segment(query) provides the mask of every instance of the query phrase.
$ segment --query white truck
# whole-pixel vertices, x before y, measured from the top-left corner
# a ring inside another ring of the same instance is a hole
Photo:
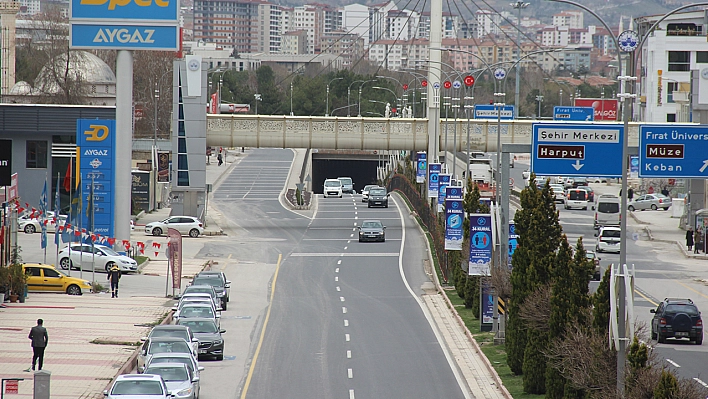
[[[482,197],[495,197],[495,187],[493,163],[492,159],[488,158],[473,158],[469,160],[470,177],[474,183],[477,183]]]

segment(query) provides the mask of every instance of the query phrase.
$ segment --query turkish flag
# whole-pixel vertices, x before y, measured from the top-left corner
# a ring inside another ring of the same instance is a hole
[[[71,188],[72,168],[72,160],[70,159],[65,175],[63,183],[63,187],[65,191],[70,192]]]

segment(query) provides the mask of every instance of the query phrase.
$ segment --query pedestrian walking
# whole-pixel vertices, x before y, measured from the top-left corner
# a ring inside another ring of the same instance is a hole
[[[221,166],[223,163],[223,158],[221,152],[217,155],[218,166]]]
[[[685,238],[686,238],[686,244],[688,251],[691,251],[693,246],[694,246],[694,232],[692,228],[693,227],[688,227]]]
[[[663,186],[665,187],[661,190],[661,194],[668,197],[670,192],[669,191],[668,187],[667,186]]]
[[[696,228],[694,234],[693,238],[694,244],[694,253],[696,254],[700,253],[700,252],[699,248],[703,246],[703,240],[704,238],[702,232],[700,228]]]
[[[634,191],[632,187],[629,187],[627,192],[628,196],[628,200],[633,200]]]
[[[109,280],[111,289],[112,298],[118,298],[118,287],[119,281],[121,277],[121,273],[119,267],[114,264],[111,268],[108,273],[107,279]]]
[[[43,319],[38,319],[36,326],[32,327],[28,337],[30,339],[33,350],[33,355],[31,369],[33,372],[37,364],[40,371],[41,369],[42,371],[44,354],[48,341],[48,336],[46,328],[43,325]],[[29,372],[31,368],[29,368],[24,371]]]

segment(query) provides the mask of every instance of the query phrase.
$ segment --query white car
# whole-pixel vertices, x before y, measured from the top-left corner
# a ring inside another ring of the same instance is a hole
[[[28,234],[32,234],[36,232],[41,232],[41,219],[36,217],[30,218],[28,214],[18,218],[18,231],[23,231]],[[47,212],[46,221],[47,232],[55,233],[58,226],[62,226],[66,223],[67,217],[66,215],[59,215],[57,219],[55,220],[53,212]]]
[[[337,197],[342,198],[343,187],[341,181],[338,179],[326,179],[324,183],[323,189],[323,193],[325,198],[332,197]]]
[[[618,227],[601,227],[596,235],[597,236],[596,243],[595,252],[614,252],[619,253],[621,249],[620,241],[621,233],[621,229]]]
[[[362,190],[362,202],[368,202],[369,192],[371,188],[379,187],[376,185],[366,185]]]
[[[111,399],[118,399],[122,398],[139,399],[148,398],[153,399],[157,399],[161,398],[166,399],[174,398],[163,379],[160,375],[156,375],[140,374],[136,375],[130,374],[119,375],[111,388],[104,391],[104,397]]]
[[[189,216],[173,216],[164,220],[155,222],[148,223],[145,227],[145,233],[149,235],[159,236],[166,233],[169,227],[177,230],[183,235],[188,235],[191,237],[195,238],[204,233],[203,223],[195,217]]]
[[[109,247],[102,245],[96,245],[82,244],[75,243],[62,249],[59,253],[59,264],[61,269],[66,270],[70,268],[76,270],[95,270],[108,271],[113,265],[117,265],[122,272],[136,272],[138,268],[137,262],[133,259],[127,256],[121,255]]]
[[[551,184],[550,186],[555,197],[555,201],[560,201],[558,202],[564,203],[565,201],[565,191],[563,185],[559,184]]]

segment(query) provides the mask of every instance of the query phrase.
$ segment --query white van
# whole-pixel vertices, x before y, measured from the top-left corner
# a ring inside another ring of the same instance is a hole
[[[588,199],[587,201],[588,194],[586,190],[580,189],[570,189],[566,191],[566,199],[564,205],[564,209],[580,208],[587,211],[588,205]]]
[[[620,197],[613,194],[602,194],[596,198],[596,203],[592,206],[595,211],[594,222],[594,228],[597,229],[606,226],[620,226],[621,215],[620,213],[621,201]]]

